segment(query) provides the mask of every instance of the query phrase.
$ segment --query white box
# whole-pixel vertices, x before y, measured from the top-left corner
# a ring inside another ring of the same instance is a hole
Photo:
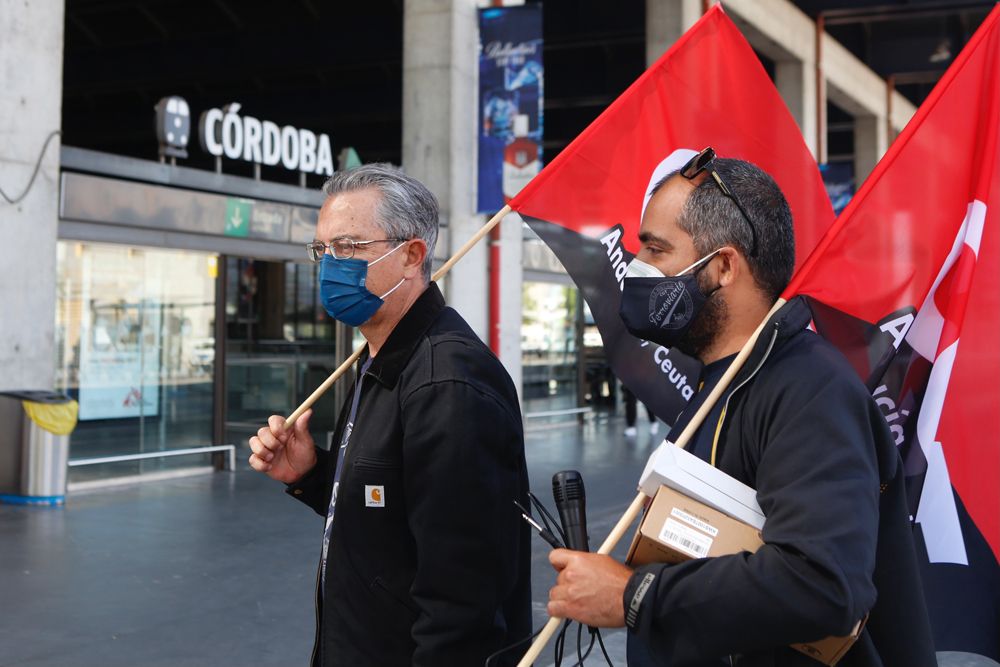
[[[756,493],[754,489],[742,483],[694,455],[665,440],[650,456],[640,479],[639,488],[646,496],[653,497],[662,484],[760,530],[764,527],[765,517],[756,500]]]

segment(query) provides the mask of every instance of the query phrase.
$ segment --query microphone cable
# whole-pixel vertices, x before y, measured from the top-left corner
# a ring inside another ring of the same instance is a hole
[[[582,648],[582,633],[583,625],[577,622],[576,652],[577,660],[571,667],[583,667],[586,660],[591,654],[596,641],[599,635],[599,631],[594,631],[591,635],[591,641],[585,653]],[[554,661],[554,667],[561,667],[562,662],[565,657],[565,644],[567,632],[574,622],[567,619],[564,624],[555,642]],[[611,666],[610,659],[605,650],[605,656]],[[603,647],[603,640],[601,644]]]
[[[583,667],[585,661],[590,655],[594,647],[596,638],[599,633],[599,629],[591,633],[590,643],[585,653],[581,654],[581,640],[583,625],[578,623],[577,636],[577,650],[578,662],[572,667]]]
[[[532,641],[539,635],[543,628],[541,628],[531,635],[518,640],[505,647],[500,649],[487,657],[484,664],[484,667],[491,667],[491,663],[497,659],[503,654],[527,642]]]
[[[562,627],[554,643],[554,667],[560,667],[564,656],[565,648],[565,640],[566,632],[573,622],[569,619],[565,619]]]
[[[582,647],[582,624],[577,623],[577,636],[576,645],[577,660],[572,667],[583,667],[586,660],[592,653],[595,643],[599,645],[604,658],[609,667],[615,667],[605,646],[599,629],[591,628],[591,641],[585,653]],[[557,521],[538,497],[528,490],[528,498],[545,528],[560,539],[562,544],[566,544],[566,537],[561,525],[561,521]],[[554,667],[561,667],[565,654],[565,648],[566,636],[574,621],[566,618],[556,638],[554,644]],[[528,637],[523,638],[493,653],[486,659],[484,667],[491,667],[491,663],[504,653],[538,636],[540,629]]]
[[[583,624],[577,623],[577,662],[571,667],[582,667],[590,656],[596,642],[600,648],[604,660],[609,667],[615,666],[608,652],[599,629],[595,629],[591,634],[591,641],[586,651],[582,652],[582,634]],[[554,662],[554,667],[561,667],[562,661],[565,657],[565,642],[567,632],[573,621],[566,620],[555,641]]]
[[[601,650],[606,662],[609,667],[614,667],[613,663],[610,657],[604,644],[603,639],[599,630],[596,633],[597,640],[599,644]]]
[[[567,542],[565,533],[562,529],[561,522],[556,520],[536,495],[529,491],[528,495],[532,505],[539,513],[546,528],[559,537],[560,541],[564,546]]]

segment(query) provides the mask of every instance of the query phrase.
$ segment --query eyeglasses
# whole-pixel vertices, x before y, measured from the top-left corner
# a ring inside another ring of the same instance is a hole
[[[337,259],[349,259],[353,257],[357,247],[364,247],[374,243],[395,242],[403,242],[410,239],[397,238],[393,238],[363,241],[356,241],[350,238],[344,237],[340,237],[332,240],[328,245],[320,241],[314,241],[306,245],[309,260],[315,263],[321,262],[327,248],[331,249],[333,256]]]
[[[755,256],[757,248],[757,233],[754,225],[746,211],[732,190],[713,166],[717,155],[712,147],[707,147],[693,157],[681,168],[679,173],[685,178],[691,180],[697,177],[701,172],[706,171],[710,174],[725,196],[732,200],[737,207],[750,228],[752,240],[749,256]]]

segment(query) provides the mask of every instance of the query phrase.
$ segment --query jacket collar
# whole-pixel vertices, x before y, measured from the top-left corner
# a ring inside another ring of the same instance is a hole
[[[751,353],[733,382],[737,383],[756,368],[768,353],[774,339],[773,347],[779,347],[790,338],[805,329],[812,318],[811,311],[803,297],[799,296],[790,300],[777,311],[768,321],[762,329]]]
[[[424,333],[427,331],[445,307],[445,301],[436,283],[431,282],[396,325],[377,354],[373,359],[367,373],[389,389],[393,388]],[[367,349],[362,359],[366,361],[369,355]]]

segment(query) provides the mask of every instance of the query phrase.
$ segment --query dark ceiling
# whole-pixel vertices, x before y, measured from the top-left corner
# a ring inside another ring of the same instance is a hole
[[[166,95],[180,95],[189,102],[194,123],[202,110],[239,101],[245,115],[331,134],[335,153],[344,145],[355,145],[364,159],[399,159],[402,70],[402,0],[369,0],[365,3],[296,1],[252,2],[240,0],[66,0],[63,119],[64,144],[153,159],[157,157],[153,106]],[[211,158],[194,145],[185,164],[211,169]],[[227,163],[226,171],[249,173],[250,167]],[[263,178],[280,181],[285,173],[277,168]]]
[[[813,19],[822,18],[826,31],[841,43],[883,78],[891,77],[896,88],[916,105],[925,99],[936,82],[958,54],[992,8],[994,2],[978,0],[794,0],[795,4]]]
[[[362,3],[313,0],[256,1],[246,0],[66,0],[63,118],[64,144],[150,159],[158,157],[152,109],[161,97],[178,94],[188,101],[195,121],[200,111],[237,101],[244,114],[330,134],[335,155],[344,146],[353,146],[364,161],[401,161],[402,0],[368,0]],[[545,158],[555,155],[640,74],[644,67],[645,0],[550,0],[544,4],[545,120]],[[815,18],[822,11],[829,32],[882,76],[895,75],[901,91],[918,104],[991,7],[984,2],[888,2],[878,8],[859,0],[798,0],[795,4]],[[210,158],[194,145],[185,165],[212,169]],[[290,180],[287,171],[264,169],[265,180]],[[226,172],[250,174],[250,166],[227,163]]]

